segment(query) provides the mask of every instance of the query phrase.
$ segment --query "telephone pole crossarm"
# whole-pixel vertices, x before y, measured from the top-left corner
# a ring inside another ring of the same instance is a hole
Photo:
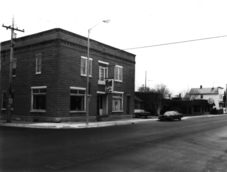
[[[24,28],[23,30],[20,30],[20,29],[9,26],[5,26],[3,23],[2,27],[5,27],[7,30],[10,29],[14,31],[14,30],[22,32],[24,32]]]

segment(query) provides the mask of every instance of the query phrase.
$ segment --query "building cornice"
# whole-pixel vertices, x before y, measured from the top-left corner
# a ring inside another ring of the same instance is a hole
[[[87,46],[86,46],[69,41],[64,39],[58,38],[54,39],[53,39],[36,43],[32,44],[25,45],[23,46],[19,46],[14,48],[15,53],[17,53],[30,50],[31,49],[38,48],[46,46],[58,45],[62,45],[68,47],[79,50],[80,51],[87,51]],[[95,49],[91,47],[90,49],[90,53],[102,55],[109,56],[107,57],[118,59],[127,62],[135,64],[135,61],[120,57],[120,56],[112,54],[106,51],[103,51]],[[6,50],[2,50],[2,53],[9,52],[10,49],[4,49]]]

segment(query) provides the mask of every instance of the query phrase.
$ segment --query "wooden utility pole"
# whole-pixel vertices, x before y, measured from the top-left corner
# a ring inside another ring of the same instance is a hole
[[[3,23],[2,27],[4,27],[8,30],[9,28],[11,31],[11,38],[10,53],[9,72],[9,78],[8,95],[8,99],[7,103],[8,101],[7,116],[7,122],[10,123],[11,121],[11,107],[13,102],[12,97],[12,68],[13,58],[14,44],[15,46],[14,37],[14,30],[22,32],[24,32],[24,28],[23,30],[17,29],[19,28],[14,28],[14,17],[12,21],[12,26],[5,26]]]

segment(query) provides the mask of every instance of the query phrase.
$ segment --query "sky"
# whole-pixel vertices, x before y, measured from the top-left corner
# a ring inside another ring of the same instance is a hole
[[[147,73],[146,85],[152,89],[159,84],[165,84],[173,96],[180,93],[184,93],[191,88],[206,87],[215,87],[220,86],[226,89],[227,79],[226,75],[227,63],[227,36],[219,38],[158,46],[152,46],[163,44],[221,36],[227,35],[227,0],[115,0],[32,0],[6,0],[8,1],[0,0],[0,24],[8,26],[12,24],[12,19],[14,16],[15,24],[19,29],[24,29],[26,32],[17,32],[17,38],[33,34],[55,28],[61,28],[83,36],[87,37],[89,28],[95,26],[91,31],[90,38],[108,45],[127,51],[136,55],[136,62],[135,89],[145,84],[145,73]],[[2,27],[0,28],[0,43],[10,39],[10,31]],[[110,20],[108,24],[101,21]]]

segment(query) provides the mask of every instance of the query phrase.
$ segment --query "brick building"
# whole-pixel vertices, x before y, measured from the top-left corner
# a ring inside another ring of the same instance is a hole
[[[85,121],[86,111],[86,96],[85,98],[87,75],[86,69],[87,63],[87,38],[59,28],[54,29],[23,37],[15,40],[14,59],[12,63],[13,68],[12,85],[12,96],[13,100],[12,113],[12,118],[22,119],[48,121]],[[94,40],[90,40],[90,66],[91,70],[89,72],[91,101],[90,99],[89,118],[90,121],[101,120],[110,120],[117,118],[131,117],[134,109],[134,94],[135,72],[135,55],[118,49],[101,43]],[[1,114],[4,118],[7,112],[8,96],[8,92],[10,45],[10,41],[2,42],[1,57],[1,98],[0,102],[1,110]],[[113,92],[107,93],[105,84],[106,79],[113,82]]]

